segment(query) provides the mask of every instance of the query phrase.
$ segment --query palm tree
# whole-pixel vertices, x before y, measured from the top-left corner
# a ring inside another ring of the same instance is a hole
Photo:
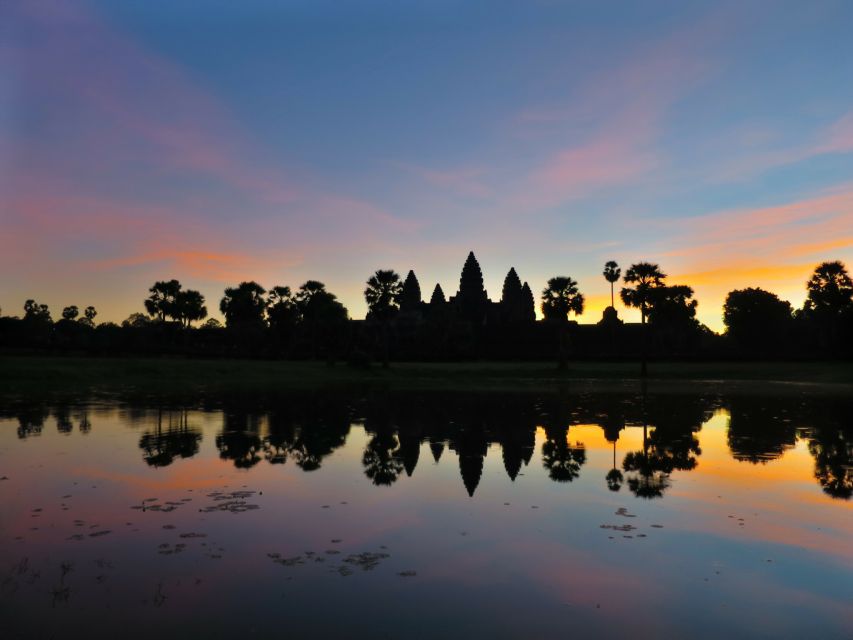
[[[642,262],[631,265],[625,274],[624,279],[625,284],[633,284],[633,287],[623,287],[620,293],[623,303],[628,306],[640,309],[642,323],[646,323],[653,294],[652,289],[663,285],[663,281],[666,277],[657,264]]]
[[[643,325],[641,374],[644,378],[647,374],[646,350],[647,334],[646,322],[654,293],[653,289],[664,286],[663,281],[666,277],[657,264],[641,262],[630,266],[624,276],[624,282],[634,287],[623,287],[620,292],[620,297],[626,306],[637,308],[641,311],[641,321]]]
[[[614,283],[618,282],[621,275],[621,270],[615,261],[608,261],[605,265],[603,273],[604,278],[610,283],[611,293],[611,307],[615,308],[614,299]]]
[[[853,306],[853,283],[842,261],[823,262],[816,267],[812,276],[807,283],[808,297],[805,307],[809,311],[816,311],[831,314],[838,314]]]
[[[559,369],[566,369],[566,357],[564,345],[565,341],[565,328],[568,322],[569,312],[579,316],[584,310],[584,296],[579,292],[576,281],[566,276],[558,276],[550,279],[541,295],[541,307],[545,320],[557,322],[559,326]]]
[[[388,344],[388,325],[391,319],[399,309],[399,299],[402,292],[402,286],[399,275],[394,270],[383,270],[379,269],[368,280],[364,295],[369,308],[369,315],[381,323],[383,343],[383,367],[389,367]]]

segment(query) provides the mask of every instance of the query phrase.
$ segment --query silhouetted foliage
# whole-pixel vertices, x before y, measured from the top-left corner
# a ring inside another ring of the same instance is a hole
[[[789,302],[781,300],[774,294],[759,288],[749,288],[729,292],[724,305],[723,318],[727,336],[734,341],[738,348],[748,353],[767,354],[782,347],[791,329],[792,319],[792,309]]]
[[[620,292],[620,296],[625,305],[639,309],[641,313],[641,322],[646,323],[654,296],[653,289],[663,286],[663,282],[666,277],[657,264],[642,262],[631,265],[626,272],[624,278],[625,285],[634,285],[624,287]]]
[[[570,313],[577,315],[583,314],[584,304],[584,296],[579,292],[576,281],[569,277],[557,276],[548,280],[547,286],[542,292],[542,302],[541,309],[545,319],[562,323],[567,321]]]
[[[377,270],[368,280],[364,294],[369,310],[368,317],[372,317],[383,322],[389,320],[399,311],[399,300],[402,290],[402,285],[398,274],[392,270]]]
[[[226,288],[224,296],[220,303],[220,310],[226,321],[226,328],[250,328],[259,327],[264,324],[264,316],[266,309],[265,289],[255,282],[244,282],[233,288]]]
[[[611,291],[611,307],[615,307],[614,300],[614,284],[618,281],[621,276],[621,270],[615,261],[608,261],[605,265],[603,272],[603,276],[610,285]]]
[[[839,315],[849,311],[853,305],[853,283],[843,263],[839,261],[821,263],[815,270],[807,284],[808,296],[804,308],[809,312],[821,315]]]
[[[545,321],[557,323],[558,341],[558,351],[559,367],[562,369],[566,367],[567,354],[565,325],[568,321],[569,313],[582,314],[584,306],[584,296],[579,292],[576,281],[569,277],[563,276],[558,276],[550,279],[547,286],[542,292],[542,302],[541,307]]]
[[[176,319],[177,309],[177,298],[181,289],[181,285],[178,280],[174,279],[169,281],[157,281],[149,290],[150,296],[143,302],[147,312],[161,322],[164,322],[167,317]]]

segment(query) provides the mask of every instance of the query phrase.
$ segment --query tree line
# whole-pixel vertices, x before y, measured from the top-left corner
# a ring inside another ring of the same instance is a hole
[[[369,310],[364,321],[351,320],[347,309],[321,281],[309,280],[293,291],[288,285],[265,288],[253,280],[226,288],[218,306],[225,323],[209,317],[206,299],[199,291],[184,288],[177,279],[154,282],[143,302],[144,312],[133,313],[120,325],[94,322],[98,311],[93,307],[66,306],[55,322],[48,307],[31,299],[25,302],[23,317],[0,316],[0,347],[60,352],[141,353],[341,360],[365,366],[375,361],[388,365],[392,360],[555,359],[564,367],[570,358],[637,358],[644,367],[648,358],[713,358],[846,357],[853,355],[853,283],[843,262],[833,261],[818,264],[806,285],[807,299],[799,310],[773,293],[756,287],[729,291],[723,309],[724,334],[716,334],[696,320],[697,301],[691,286],[671,283],[659,265],[648,262],[631,263],[624,272],[615,261],[608,261],[601,272],[611,291],[611,304],[596,325],[580,325],[572,319],[584,313],[585,297],[571,276],[553,276],[538,295],[542,320],[537,321],[532,289],[512,267],[505,277],[499,301],[493,302],[486,292],[479,264],[471,251],[463,266],[456,295],[448,297],[437,283],[425,302],[417,276],[410,270],[404,278],[392,269],[379,269],[368,277],[363,294]],[[624,306],[639,310],[640,323],[623,323],[616,309],[616,285],[621,282],[617,295]]]

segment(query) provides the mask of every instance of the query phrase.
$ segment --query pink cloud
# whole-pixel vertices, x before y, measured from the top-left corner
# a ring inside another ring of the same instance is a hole
[[[822,140],[813,148],[813,153],[817,154],[832,153],[848,153],[853,152],[853,111],[846,114],[832,124],[822,136]]]
[[[633,52],[618,65],[589,79],[572,89],[572,101],[562,106],[532,107],[521,112],[515,120],[516,134],[524,138],[536,135],[566,141],[533,166],[512,197],[519,206],[549,206],[588,195],[603,188],[629,185],[645,179],[666,161],[657,143],[666,118],[674,103],[705,78],[714,67],[705,50],[722,35],[723,29],[717,15],[682,29],[642,50]]]
[[[79,4],[36,0],[7,9],[4,16],[16,26],[4,46],[0,67],[11,79],[10,119],[0,122],[8,141],[0,156],[0,264],[20,274],[2,302],[13,306],[15,296],[39,294],[60,299],[64,292],[97,275],[103,288],[115,272],[123,272],[133,286],[150,277],[192,277],[219,283],[251,278],[270,283],[300,272],[306,252],[322,247],[318,260],[366,250],[417,231],[421,225],[323,184],[313,176],[271,163],[263,146],[244,130],[235,114],[194,77],[174,62],[145,49]],[[19,127],[17,122],[24,114],[39,126]],[[104,290],[100,295],[111,300],[116,293]]]

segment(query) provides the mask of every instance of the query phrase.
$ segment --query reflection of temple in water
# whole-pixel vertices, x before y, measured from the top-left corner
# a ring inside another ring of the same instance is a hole
[[[556,394],[424,393],[386,392],[361,395],[317,391],[266,396],[236,396],[179,402],[152,409],[146,398],[120,405],[120,415],[131,427],[142,429],[139,444],[145,464],[160,468],[199,453],[203,431],[195,422],[222,421],[213,441],[221,459],[248,470],[263,462],[275,465],[292,464],[307,472],[321,469],[330,455],[345,444],[353,425],[362,425],[367,438],[361,460],[365,479],[378,486],[390,486],[404,477],[412,477],[423,460],[421,447],[428,444],[432,464],[456,464],[464,491],[472,497],[481,485],[487,454],[498,447],[506,477],[515,482],[534,458],[537,429],[543,438],[538,457],[545,472],[552,481],[569,484],[583,476],[588,453],[577,425],[597,425],[612,449],[608,457],[609,469],[601,480],[613,492],[625,487],[637,497],[656,498],[666,494],[674,472],[689,472],[701,462],[698,432],[716,410],[728,413],[726,439],[732,458],[744,464],[771,464],[802,441],[814,461],[814,477],[827,495],[844,500],[853,497],[853,434],[851,400],[789,397],[721,396],[683,393],[670,395],[607,393],[561,396]],[[52,417],[58,434],[87,433],[92,429],[91,410],[76,405],[17,402],[0,407],[0,417],[16,420],[18,438],[40,437]],[[642,429],[642,444],[627,451],[619,445],[626,429]]]

